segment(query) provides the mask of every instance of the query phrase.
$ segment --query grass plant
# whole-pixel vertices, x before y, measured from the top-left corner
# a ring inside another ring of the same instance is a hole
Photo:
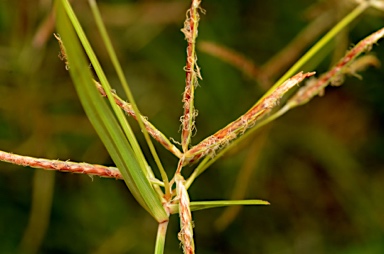
[[[129,85],[104,23],[96,1],[89,0],[88,3],[100,36],[127,101],[115,91],[100,62],[69,1],[65,0],[56,0],[54,7],[57,31],[54,35],[60,47],[60,57],[72,79],[83,108],[88,118],[104,145],[115,165],[110,167],[95,164],[45,159],[21,155],[0,151],[0,160],[9,163],[41,169],[83,174],[123,180],[135,199],[154,219],[158,225],[154,253],[164,253],[167,228],[172,214],[178,214],[180,227],[178,237],[184,253],[195,253],[199,248],[199,244],[195,244],[194,227],[200,223],[193,220],[194,211],[212,208],[251,205],[269,205],[268,201],[257,199],[244,199],[244,189],[235,196],[238,200],[195,201],[189,197],[189,191],[192,184],[199,185],[197,178],[226,153],[239,146],[240,142],[250,138],[252,133],[270,123],[290,110],[307,103],[317,96],[322,96],[327,85],[338,86],[342,84],[346,75],[358,76],[357,72],[376,63],[377,59],[370,56],[361,56],[369,51],[384,35],[384,27],[362,39],[325,73],[319,74],[312,70],[306,70],[305,66],[318,57],[325,48],[363,13],[372,9],[384,10],[382,1],[357,1],[354,8],[308,50],[255,104],[243,114],[209,136],[194,145],[193,138],[196,128],[196,118],[198,114],[195,105],[196,90],[205,75],[197,63],[198,37],[198,29],[205,24],[201,21],[202,15],[209,15],[209,10],[205,10],[201,0],[192,0],[186,12],[186,18],[182,31],[187,42],[185,72],[185,89],[182,96],[183,110],[180,129],[181,137],[179,142],[169,138],[142,114],[131,90],[136,84]],[[203,42],[200,46],[203,51],[231,64],[249,76],[261,83],[274,75],[263,73],[263,69],[255,66],[252,61],[233,50],[210,42]],[[158,148],[168,150],[178,161],[173,169],[165,168]],[[133,129],[132,124],[126,116],[132,117],[137,123],[145,141]],[[185,173],[185,167],[193,168],[191,173]],[[244,174],[238,186],[247,181]],[[232,220],[225,216],[220,219],[226,222]],[[264,70],[272,70],[270,62]],[[151,158],[146,154],[142,150],[149,151]],[[152,140],[156,141],[160,146],[153,144]],[[225,223],[219,223],[223,228]]]

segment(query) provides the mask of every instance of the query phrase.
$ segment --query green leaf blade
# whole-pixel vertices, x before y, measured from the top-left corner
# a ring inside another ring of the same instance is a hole
[[[249,205],[269,205],[271,204],[267,201],[261,200],[221,200],[217,201],[194,201],[190,202],[190,207],[191,211],[194,211],[206,209],[224,207],[228,206]],[[178,213],[178,204],[174,204],[169,207],[172,215],[173,214]]]
[[[64,43],[69,64],[69,70],[81,102],[88,117],[105,146],[114,162],[121,172],[128,187],[133,195],[143,208],[147,210],[158,222],[167,221],[168,217],[160,201],[159,197],[153,188],[140,165],[128,141],[114,115],[108,105],[100,95],[94,85],[91,73],[80,43],[75,33],[65,10],[64,6],[69,4],[66,0],[61,0],[57,2],[57,28],[62,37]]]

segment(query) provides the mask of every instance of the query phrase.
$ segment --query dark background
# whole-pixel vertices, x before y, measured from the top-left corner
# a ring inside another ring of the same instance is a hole
[[[371,67],[362,73],[363,79],[348,77],[342,87],[327,89],[324,97],[317,97],[305,106],[296,109],[256,133],[233,149],[196,180],[190,190],[191,200],[209,200],[239,198],[258,198],[270,201],[271,207],[243,207],[238,210],[215,209],[194,212],[196,253],[346,253],[384,253],[384,138],[383,125],[384,108],[383,67]],[[0,1],[0,150],[24,155],[109,165],[113,164],[83,111],[63,62],[58,59],[59,47],[53,36],[55,21],[48,19],[52,9],[50,0]],[[153,253],[157,224],[135,201],[122,181],[24,168],[0,162],[0,253]],[[181,97],[184,87],[186,42],[181,31],[189,1],[138,1],[99,1],[102,13],[118,55],[141,111],[167,136],[179,140],[180,117],[182,113]],[[314,19],[325,13],[329,13],[324,30],[328,30],[352,9],[353,5],[336,0],[316,1],[301,0],[283,1],[226,1],[212,0],[201,3],[207,14],[201,16],[198,41],[210,41],[234,50],[261,66],[283,49]],[[289,64],[272,74],[264,68],[256,79],[226,63],[202,51],[197,51],[203,78],[196,92],[197,132],[192,142],[196,144],[245,112],[318,38],[303,46],[297,57],[275,59],[275,65],[286,59]],[[336,39],[319,58],[319,66],[311,65],[303,68],[323,73],[353,45],[384,25],[383,14],[370,9]],[[74,1],[74,7],[114,87],[122,95],[117,79],[96,29],[86,1]],[[177,237],[179,219],[173,214],[168,232],[165,253],[182,253]],[[174,172],[178,160],[158,145],[158,150],[169,175]],[[383,45],[373,46],[373,52],[380,60],[384,59]],[[186,176],[192,171],[192,167],[185,169]]]

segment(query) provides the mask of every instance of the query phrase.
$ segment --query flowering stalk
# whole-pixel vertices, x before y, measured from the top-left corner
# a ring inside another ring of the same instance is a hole
[[[148,133],[158,142],[165,148],[174,154],[176,157],[181,158],[182,154],[178,148],[171,143],[169,139],[165,137],[166,136],[150,123],[146,117],[141,115],[141,119]],[[131,104],[121,99],[115,92],[112,93],[115,103],[129,115],[133,117],[133,118],[137,120],[137,116],[135,113]],[[105,91],[101,85],[101,84],[96,81],[94,81],[95,84],[97,88],[102,96],[106,97],[106,95]]]
[[[284,112],[291,108],[307,103],[312,98],[317,95],[321,96],[324,92],[324,88],[329,84],[336,86],[340,85],[343,81],[345,74],[357,75],[351,65],[356,59],[359,55],[370,50],[373,44],[375,43],[384,36],[384,28],[382,28],[367,37],[361,41],[348,52],[346,54],[331,70],[324,74],[318,79],[309,80],[305,86],[301,87],[298,91],[286,104],[282,109]]]
[[[185,182],[184,177],[179,173],[175,173],[175,180],[176,186],[177,196],[179,203],[180,230],[179,235],[178,233],[178,238],[182,244],[184,254],[191,254],[195,253],[195,249],[193,235],[193,224],[191,212],[190,207],[190,201],[187,190],[184,184]],[[179,167],[181,167],[181,163],[179,163]]]
[[[261,100],[243,115],[220,130],[205,139],[185,153],[185,159],[184,164],[193,163],[208,154],[212,154],[217,150],[224,147],[226,145],[231,141],[244,133],[248,129],[254,126],[257,120],[265,116],[277,105],[284,94],[294,86],[306,78],[315,74],[315,72],[306,73],[300,72],[286,81],[266,97]]]
[[[192,0],[191,6],[186,15],[187,17],[184,23],[184,27],[181,31],[183,32],[188,43],[187,50],[187,62],[185,67],[186,75],[186,84],[182,102],[184,110],[183,116],[181,117],[182,127],[181,142],[183,151],[186,152],[190,143],[191,138],[194,128],[194,120],[198,112],[194,108],[194,90],[198,84],[198,78],[202,79],[201,78],[200,70],[197,64],[197,58],[195,50],[196,40],[198,33],[198,29],[199,15],[198,11],[200,7],[201,0]]]
[[[0,161],[6,162],[23,166],[28,166],[34,168],[38,168],[48,170],[55,170],[65,172],[87,174],[92,176],[94,175],[102,177],[119,179],[123,179],[121,174],[119,170],[115,167],[108,167],[100,165],[94,165],[86,163],[78,163],[66,161],[54,160],[44,159],[18,155],[1,151],[0,152]]]

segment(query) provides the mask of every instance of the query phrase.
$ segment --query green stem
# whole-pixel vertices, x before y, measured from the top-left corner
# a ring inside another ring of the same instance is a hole
[[[169,222],[168,220],[160,223],[159,222],[158,228],[156,240],[155,250],[154,253],[157,254],[162,254],[164,253],[164,249],[165,243],[167,227]]]

